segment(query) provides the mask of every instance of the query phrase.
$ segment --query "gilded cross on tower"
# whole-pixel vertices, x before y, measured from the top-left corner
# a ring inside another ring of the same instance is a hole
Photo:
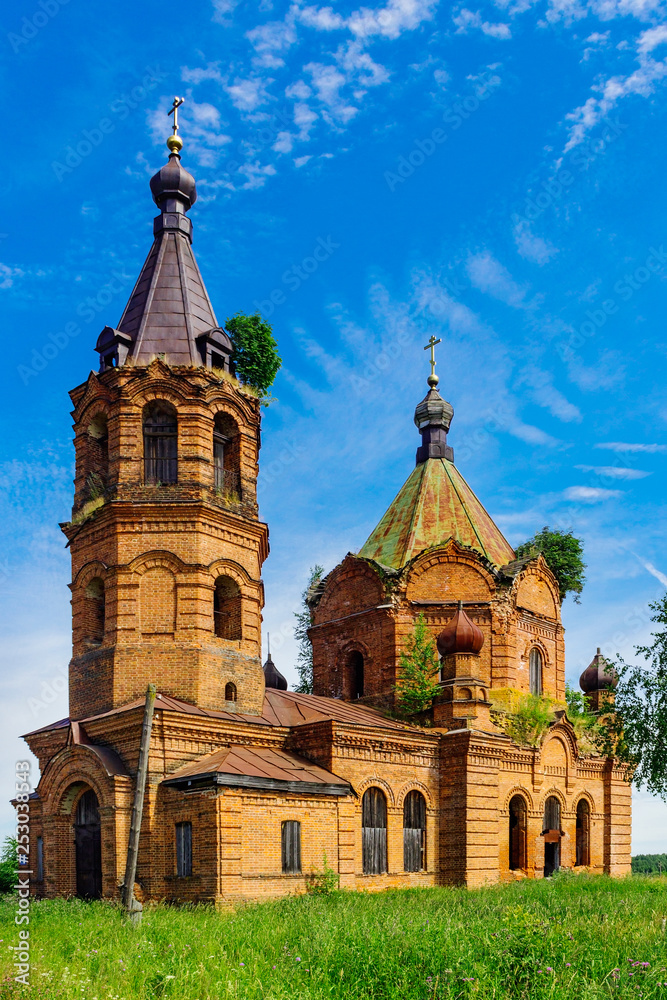
[[[170,154],[174,154],[178,155],[183,146],[183,142],[178,135],[178,109],[184,102],[184,98],[175,96],[173,102],[172,106],[168,113],[169,117],[172,113],[174,117],[172,130],[173,134],[167,139],[166,144],[170,151]]]
[[[434,389],[439,383],[439,379],[435,372],[435,367],[436,363],[435,356],[435,346],[441,342],[441,338],[436,339],[433,334],[424,349],[425,350],[430,350],[430,358],[431,372],[427,380],[428,384]]]

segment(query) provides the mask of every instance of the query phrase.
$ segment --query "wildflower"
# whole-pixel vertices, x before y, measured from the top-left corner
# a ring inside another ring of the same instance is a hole
[[[241,962],[240,965],[241,966],[245,966],[245,963]]]
[[[553,972],[553,968],[551,967],[546,967],[546,971],[549,972]]]
[[[296,959],[297,962],[300,962],[301,960],[300,956],[299,958],[298,956]]]
[[[566,967],[571,967],[571,963],[566,963]]]

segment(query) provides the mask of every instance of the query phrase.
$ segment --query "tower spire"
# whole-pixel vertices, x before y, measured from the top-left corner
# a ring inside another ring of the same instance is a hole
[[[427,380],[429,391],[426,396],[416,407],[414,421],[422,437],[422,445],[417,449],[416,464],[421,464],[430,458],[444,458],[453,463],[453,449],[447,445],[447,435],[454,412],[452,405],[443,399],[437,389],[439,378],[435,373],[435,346],[441,342],[441,338],[437,339],[432,335],[423,350],[430,350],[430,364],[431,370]]]

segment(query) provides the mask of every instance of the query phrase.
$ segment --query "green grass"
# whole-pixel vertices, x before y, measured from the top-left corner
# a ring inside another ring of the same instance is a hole
[[[198,1000],[209,998],[255,998],[265,1000],[396,998],[403,1000],[441,1000],[459,998],[667,998],[667,938],[660,924],[667,911],[667,878],[634,876],[622,880],[568,875],[472,891],[453,889],[405,890],[374,894],[337,892],[327,897],[294,897],[218,913],[210,908],[147,908],[140,930],[128,926],[115,905],[75,901],[46,901],[33,904],[30,928],[32,955],[31,987],[14,984],[9,946],[17,940],[12,897],[0,898],[0,998],[32,997],[36,1000],[122,1000],[159,997]]]

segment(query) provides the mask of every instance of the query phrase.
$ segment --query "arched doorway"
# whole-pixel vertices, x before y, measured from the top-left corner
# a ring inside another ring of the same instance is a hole
[[[344,681],[344,690],[343,695],[346,700],[356,700],[364,695],[364,656],[359,650],[353,650],[348,653],[345,661],[343,683]]]
[[[519,794],[512,796],[509,806],[509,870],[521,870],[526,868],[527,812],[526,800]]]
[[[544,877],[548,877],[560,868],[561,812],[561,805],[559,799],[555,796],[549,796],[545,802],[543,835],[545,852],[544,869]]]
[[[87,899],[96,899],[102,896],[101,836],[101,829],[98,797],[92,789],[88,789],[79,799],[76,808],[74,825],[76,861],[76,896]]]

